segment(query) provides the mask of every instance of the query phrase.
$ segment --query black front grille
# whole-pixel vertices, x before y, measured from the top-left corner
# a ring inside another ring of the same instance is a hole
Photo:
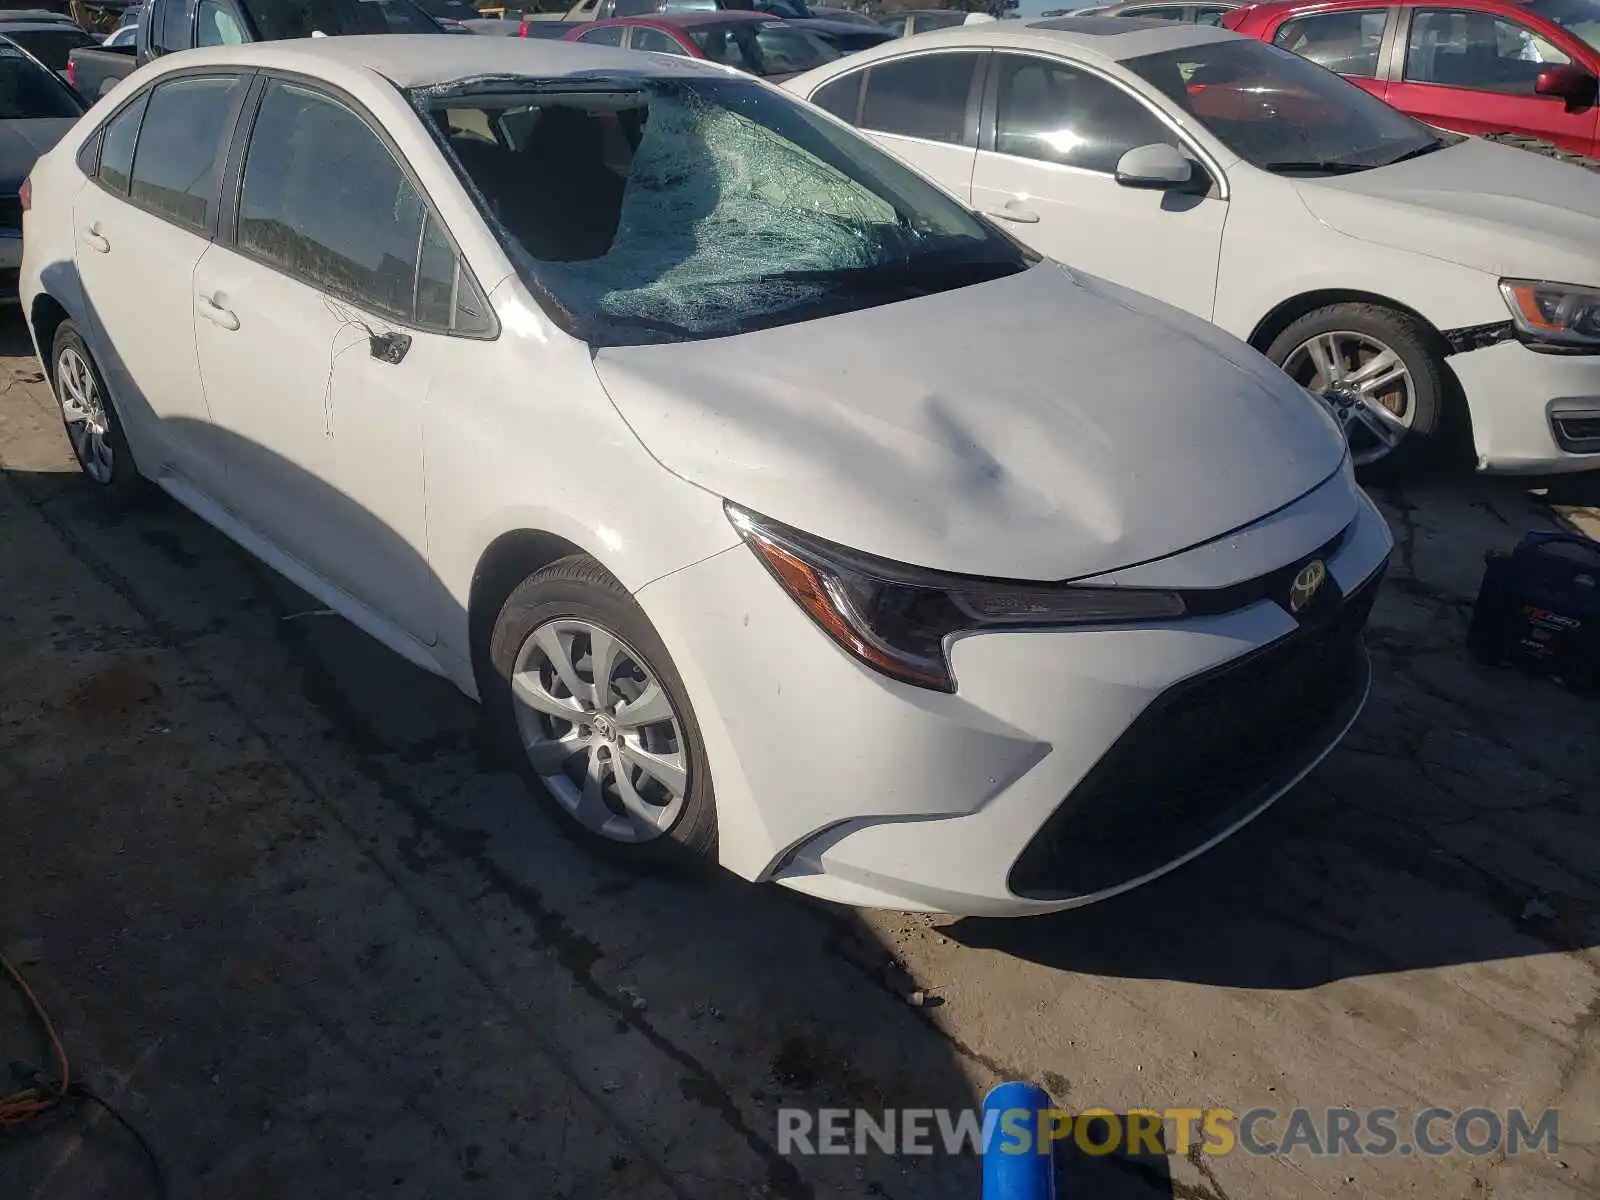
[[[0,196],[0,229],[20,230],[22,226],[22,211],[20,199],[17,195]]]
[[[1012,867],[1008,884],[1017,895],[1044,898],[1085,895],[1121,884],[1163,866],[1209,840],[1267,800],[1323,752],[1353,716],[1365,694],[1369,672],[1361,638],[1382,574],[1381,569],[1341,604],[1268,646],[1176,685],[1155,700],[1042,826]]]

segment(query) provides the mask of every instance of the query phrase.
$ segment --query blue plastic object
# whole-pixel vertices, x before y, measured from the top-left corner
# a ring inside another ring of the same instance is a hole
[[[1035,1141],[1043,1119],[1042,1114],[1054,1106],[1049,1094],[1035,1084],[1009,1080],[994,1087],[983,1102],[985,1126],[989,1124],[989,1113],[995,1112],[994,1132],[984,1150],[982,1161],[982,1200],[1056,1200],[1054,1155],[1047,1148],[1041,1153]],[[1020,1128],[1027,1130],[1026,1144],[1007,1133]]]

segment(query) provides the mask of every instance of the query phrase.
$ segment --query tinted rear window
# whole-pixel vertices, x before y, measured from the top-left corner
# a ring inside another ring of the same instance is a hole
[[[71,92],[55,78],[11,47],[0,44],[0,120],[40,118],[75,118],[84,110]]]

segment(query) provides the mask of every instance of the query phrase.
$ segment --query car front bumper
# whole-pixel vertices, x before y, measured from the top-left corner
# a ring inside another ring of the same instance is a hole
[[[1297,550],[1269,564],[1272,571],[1296,563],[1344,531],[1326,566],[1344,599],[1304,625],[1266,598],[1219,614],[1151,625],[984,633],[953,641],[954,696],[906,686],[881,677],[839,651],[777,586],[748,550],[741,546],[650,585],[639,596],[679,665],[704,735],[716,789],[722,862],[740,874],[852,905],[973,915],[1025,915],[1073,907],[1125,890],[1195,857],[1258,814],[1327,754],[1358,715],[1369,683],[1360,634],[1393,539],[1372,502],[1338,476],[1303,502]],[[1155,566],[1214,580],[1219,562],[1245,558],[1254,528]]]
[[[1600,468],[1600,355],[1561,355],[1536,352],[1514,340],[1450,356],[1448,361],[1461,385],[1471,417],[1479,468],[1483,471],[1522,474],[1552,474]]]

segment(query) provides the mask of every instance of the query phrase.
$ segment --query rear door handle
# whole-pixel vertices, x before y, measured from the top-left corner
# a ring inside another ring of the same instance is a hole
[[[1039,214],[1017,200],[1011,200],[998,207],[987,210],[988,215],[1014,223],[1037,223],[1041,220]]]
[[[96,227],[89,227],[80,231],[83,241],[94,251],[102,254],[109,253],[111,246],[109,240],[102,235]]]
[[[240,321],[235,313],[221,304],[215,297],[197,293],[196,300],[197,311],[206,319],[228,331],[237,331],[240,327]]]

